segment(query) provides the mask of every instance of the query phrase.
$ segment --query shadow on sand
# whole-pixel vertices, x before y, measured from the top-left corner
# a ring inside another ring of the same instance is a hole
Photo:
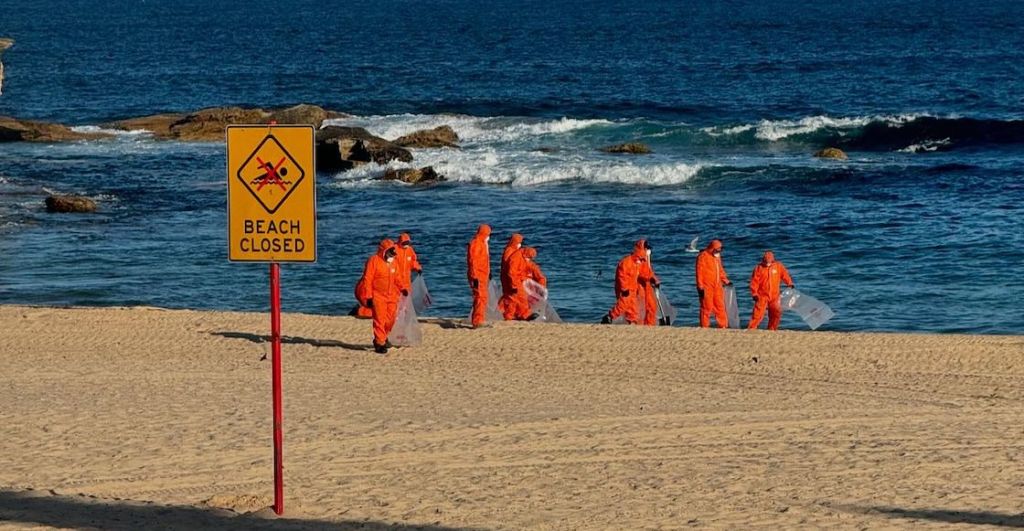
[[[173,506],[139,502],[105,500],[83,496],[64,496],[45,491],[22,491],[0,490],[0,522],[47,526],[59,528],[83,528],[107,531],[135,531],[141,529],[156,529],[176,531],[210,530],[233,531],[259,530],[276,531],[320,530],[329,531],[366,530],[399,530],[450,531],[456,529],[429,525],[390,524],[370,521],[327,521],[286,518],[262,518],[236,514],[229,511],[189,506]]]
[[[302,344],[309,345],[320,348],[339,348],[357,351],[373,351],[372,344],[355,344],[332,340],[324,340],[282,335],[281,340],[283,344]],[[208,332],[212,335],[232,339],[241,339],[256,343],[269,343],[270,339],[270,335],[264,335],[240,332],[220,331],[216,332]]]
[[[981,525],[985,525],[1010,528],[1024,528],[1024,513],[1014,515],[1009,514],[981,511],[965,511],[934,509],[909,509],[881,506],[862,508],[865,513],[878,513],[893,518],[898,518],[912,520],[923,520],[936,522]]]

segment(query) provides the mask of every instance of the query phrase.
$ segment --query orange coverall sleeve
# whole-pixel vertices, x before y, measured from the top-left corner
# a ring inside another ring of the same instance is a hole
[[[411,259],[409,263],[411,270],[418,272],[422,271],[422,266],[418,260],[418,256],[415,251],[415,250],[410,247],[409,250]]]
[[[357,298],[361,301],[365,301],[373,297],[372,289],[373,277],[374,273],[373,260],[374,257],[370,257],[366,262],[364,266],[364,271],[357,285]]]
[[[467,258],[468,275],[470,279],[481,281],[486,281],[489,277],[490,267],[488,253],[486,245],[482,240],[474,239],[470,244],[468,249]]]
[[[530,277],[535,281],[541,285],[546,287],[547,283],[546,278],[538,264],[533,262],[529,262],[529,267]]]
[[[794,284],[790,275],[787,268],[783,264],[779,263],[779,266],[781,270],[781,279],[783,284],[788,286]]]

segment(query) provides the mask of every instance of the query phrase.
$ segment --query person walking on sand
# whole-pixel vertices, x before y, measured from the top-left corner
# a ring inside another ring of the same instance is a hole
[[[641,239],[636,242],[632,253],[619,261],[616,271],[615,286],[616,302],[612,309],[602,318],[601,324],[611,324],[618,316],[623,316],[627,324],[637,324],[639,320],[638,309],[639,292],[641,275],[644,274],[644,265],[647,259],[650,246],[646,240]]]
[[[373,325],[373,348],[379,354],[386,354],[391,345],[388,339],[397,318],[398,304],[401,296],[408,296],[410,287],[406,281],[400,265],[396,263],[397,249],[393,241],[389,239],[385,239],[380,242],[377,252],[366,261],[363,274],[359,284],[362,290],[358,295],[372,311]]]
[[[477,328],[485,326],[488,300],[488,286],[490,275],[489,248],[488,244],[491,232],[491,226],[483,224],[478,227],[476,235],[469,243],[467,249],[467,276],[473,299],[473,307],[471,317],[472,327]]]
[[[504,314],[505,310],[504,304],[512,293],[512,282],[509,273],[509,260],[512,255],[520,250],[523,240],[523,236],[518,233],[513,233],[509,240],[503,252],[500,264],[500,280],[502,288],[502,297],[499,301],[498,306],[498,310]]]
[[[656,289],[660,287],[660,281],[654,272],[651,259],[653,250],[649,242],[645,241],[646,260],[640,267],[640,273],[638,277],[638,283],[639,295],[643,297],[644,303],[644,315],[641,316],[643,324],[647,326],[655,326],[658,322],[658,303]]]
[[[533,320],[539,316],[531,311],[530,304],[524,285],[525,280],[532,280],[546,287],[546,279],[539,266],[533,261],[537,253],[533,247],[524,247],[511,254],[509,258],[509,289],[503,294],[500,306],[505,320]]]
[[[766,250],[763,255],[761,262],[755,266],[750,281],[750,290],[754,303],[754,307],[751,318],[748,324],[748,329],[757,329],[763,319],[766,308],[768,313],[768,330],[777,330],[780,323],[782,314],[780,284],[785,283],[788,288],[795,288],[794,283],[787,269],[782,263],[775,260],[774,253],[770,250]]]
[[[407,284],[411,285],[411,277],[412,273],[422,274],[422,266],[418,260],[418,256],[413,247],[413,242],[409,233],[404,232],[399,235],[396,251],[396,260],[402,269],[403,274],[403,278]]]
[[[699,253],[696,262],[696,284],[700,305],[699,315],[700,327],[705,328],[710,327],[710,319],[713,314],[719,328],[728,328],[728,320],[725,306],[723,286],[732,285],[721,262],[721,254],[724,246],[720,240],[714,238],[704,250]]]

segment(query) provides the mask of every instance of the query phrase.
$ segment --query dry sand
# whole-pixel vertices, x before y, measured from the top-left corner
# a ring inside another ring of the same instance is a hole
[[[870,528],[1024,526],[1024,337],[721,331],[508,323],[476,332],[446,321],[427,325],[425,345],[381,357],[369,351],[369,322],[343,318],[286,314],[284,319],[286,519],[270,520],[236,515],[268,506],[271,493],[270,409],[267,315],[148,309],[60,309],[2,306],[1,363],[0,528],[194,529],[415,528],[555,529],[746,528]]]

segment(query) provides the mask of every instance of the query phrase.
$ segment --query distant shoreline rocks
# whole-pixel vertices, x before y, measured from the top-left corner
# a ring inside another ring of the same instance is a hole
[[[654,152],[646,144],[634,142],[618,144],[600,148],[600,151],[613,154],[631,154],[635,155],[644,154],[650,154]]]
[[[842,150],[838,148],[832,147],[828,147],[814,153],[814,157],[819,158],[837,160],[847,160],[848,158],[847,154]]]
[[[93,200],[84,196],[68,195],[50,195],[45,200],[46,211],[53,213],[92,213],[97,211],[97,203]]]
[[[319,106],[307,104],[300,104],[286,108],[267,110],[261,108],[219,107],[203,109],[190,113],[165,113],[115,121],[100,126],[105,128],[129,131],[144,130],[151,132],[155,138],[166,140],[175,140],[189,142],[212,142],[223,141],[225,137],[224,129],[229,125],[244,124],[268,124],[272,121],[282,125],[291,124],[310,125],[318,130],[326,119],[348,117],[346,114],[327,110]]]
[[[65,125],[54,123],[29,120],[20,120],[12,117],[0,116],[0,143],[7,142],[32,142],[51,143],[84,140],[92,140],[113,137],[109,134],[100,132],[78,132]]]

